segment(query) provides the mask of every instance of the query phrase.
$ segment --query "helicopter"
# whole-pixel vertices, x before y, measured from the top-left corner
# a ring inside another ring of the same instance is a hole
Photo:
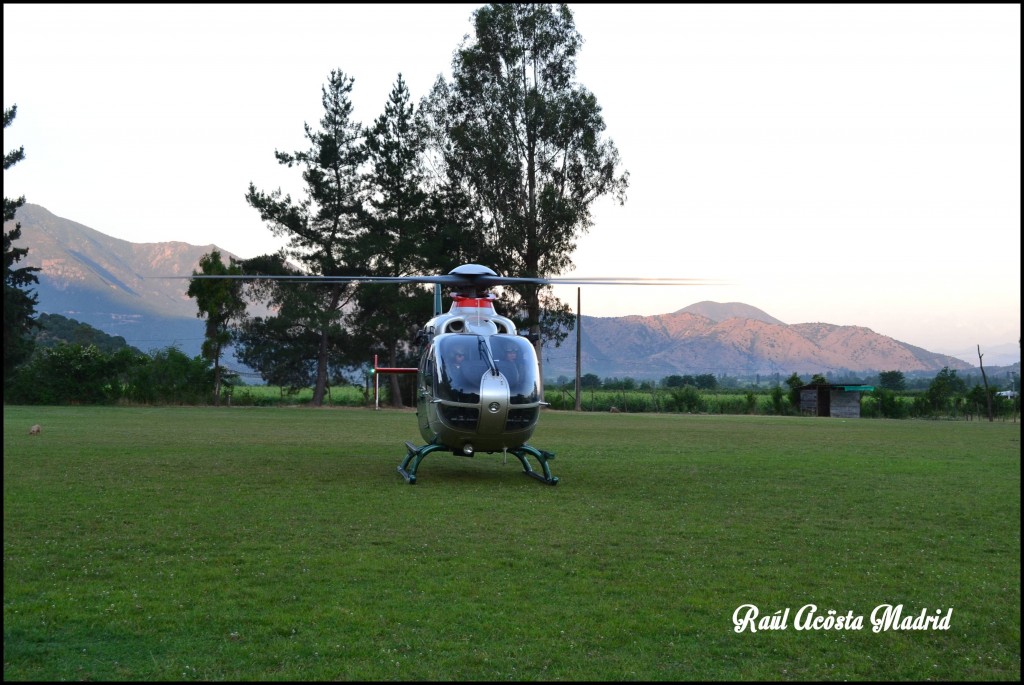
[[[416,382],[418,423],[421,436],[426,444],[419,446],[406,441],[407,455],[397,469],[409,484],[415,484],[419,465],[432,452],[442,450],[471,457],[477,452],[513,454],[520,462],[526,475],[555,486],[559,479],[551,473],[549,462],[555,455],[527,444],[536,427],[542,403],[540,369],[534,346],[528,338],[519,334],[512,320],[495,312],[490,286],[535,281],[524,279],[502,279],[490,268],[467,263],[450,271],[448,282],[457,286],[452,305],[447,314],[439,311],[439,283],[435,287],[435,315],[416,336],[421,350]],[[534,457],[543,472],[538,472],[531,467],[528,456]]]
[[[556,455],[527,443],[535,431],[544,402],[540,366],[531,336],[520,334],[512,320],[495,312],[493,287],[518,284],[623,285],[689,285],[708,282],[700,279],[662,278],[553,278],[500,276],[490,268],[477,264],[462,264],[445,275],[399,276],[193,276],[193,278],[226,278],[292,280],[300,282],[334,282],[413,283],[434,284],[434,314],[418,332],[413,343],[419,347],[419,365],[414,368],[374,368],[375,373],[415,373],[416,411],[422,446],[406,441],[406,455],[397,469],[408,484],[417,484],[417,472],[425,457],[441,450],[467,458],[479,453],[513,455],[519,460],[526,475],[548,485],[557,485],[560,479],[552,474],[549,463]],[[442,312],[441,286],[450,286],[453,290],[450,311]],[[539,464],[539,472],[530,464],[530,456]]]

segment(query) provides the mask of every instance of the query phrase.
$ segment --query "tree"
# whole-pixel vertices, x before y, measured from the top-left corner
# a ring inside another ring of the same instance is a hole
[[[926,396],[934,411],[938,411],[947,408],[951,400],[955,400],[963,395],[966,390],[966,383],[957,376],[957,371],[944,367],[931,382],[926,392]]]
[[[696,413],[706,410],[706,404],[695,386],[687,384],[681,387],[670,389],[671,400],[667,403],[676,410],[683,412]]]
[[[481,211],[487,230],[481,237],[481,253],[499,273],[537,277],[554,276],[570,268],[577,238],[592,226],[591,204],[609,193],[622,204],[628,184],[628,173],[619,173],[619,154],[611,141],[601,138],[606,126],[594,95],[575,82],[575,58],[583,42],[566,4],[490,4],[474,11],[475,39],[466,38],[453,59],[453,79],[450,85],[439,80],[431,95],[439,151],[452,177],[461,180]],[[542,334],[560,342],[573,326],[572,309],[552,296],[548,287],[516,287],[522,306],[506,305],[505,311],[525,321],[539,346]]]
[[[33,375],[33,383],[40,391],[40,403],[55,404],[65,403],[78,404],[101,404],[117,399],[121,389],[112,381],[110,357],[104,354],[94,345],[61,344],[44,351],[38,356]]]
[[[24,364],[17,369],[8,388],[7,399],[22,404],[101,404],[117,402],[125,395],[129,376],[133,369],[150,363],[148,357],[134,348],[124,347],[112,353],[105,352],[93,344],[59,342],[48,347],[41,348]]]
[[[994,390],[980,385],[974,385],[965,396],[965,400],[969,407],[973,405],[975,411],[980,416],[982,413],[982,407],[985,405],[990,422],[994,420],[994,415],[991,409],[994,392]]]
[[[879,374],[879,384],[881,388],[893,391],[901,391],[905,389],[906,385],[905,375],[900,371],[894,370],[892,371],[884,371]]]
[[[714,374],[700,374],[695,377],[695,384],[698,389],[714,390],[717,386],[717,380]]]
[[[268,194],[257,190],[251,182],[245,199],[259,212],[274,234],[290,238],[284,254],[302,266],[306,273],[325,276],[354,275],[361,270],[357,238],[365,227],[364,193],[360,169],[366,155],[362,140],[362,125],[352,120],[351,92],[354,80],[339,70],[333,70],[322,90],[323,117],[318,132],[305,123],[305,134],[310,144],[309,150],[290,153],[274,151],[278,162],[290,167],[297,165],[303,168],[302,177],[306,184],[307,197],[297,202],[279,189]],[[326,392],[332,333],[341,329],[343,307],[351,296],[352,286],[332,284],[321,289],[316,309],[307,321],[317,334],[316,375],[312,404],[321,406]]]
[[[791,405],[798,411],[800,407],[800,389],[804,384],[802,380],[798,374],[795,371],[785,382],[789,389],[787,395]]]
[[[258,279],[250,282],[247,288],[249,299],[265,302],[276,313],[272,316],[247,318],[241,324],[235,336],[237,356],[241,362],[259,371],[265,382],[293,390],[316,385],[322,340],[327,340],[326,358],[339,360],[344,359],[344,354],[338,343],[346,338],[339,321],[323,321],[335,294],[336,286],[313,283],[289,282],[267,279]],[[297,272],[286,264],[284,254],[257,257],[243,262],[242,270],[249,275],[298,276]]]
[[[39,282],[35,272],[40,270],[35,267],[14,267],[28,254],[28,248],[14,248],[13,243],[21,238],[21,223],[16,223],[12,229],[4,231],[4,254],[5,268],[4,291],[4,373],[5,385],[15,368],[32,354],[33,343],[30,333],[38,325],[34,318],[37,294],[27,288]],[[17,211],[25,202],[24,196],[11,200],[4,196],[4,224],[14,220]],[[3,167],[5,172],[14,165],[24,159],[24,146],[5,154]],[[4,109],[4,130],[8,128],[16,117],[17,105]]]
[[[213,387],[213,373],[206,361],[200,356],[191,358],[175,347],[168,347],[154,352],[148,363],[131,365],[128,370],[128,396],[132,401],[147,403],[193,404],[207,402]]]
[[[366,152],[370,170],[366,177],[368,216],[366,221],[367,231],[359,237],[362,264],[368,275],[390,276],[411,275],[439,265],[444,256],[431,251],[431,222],[424,183],[423,160],[425,145],[420,118],[411,104],[408,88],[399,74],[382,114],[366,134]],[[425,317],[432,311],[432,293],[416,285],[364,284],[355,289],[356,308],[350,321],[364,343],[356,346],[380,354],[387,367],[412,366],[414,353],[409,343]],[[390,374],[392,405],[403,406],[398,375]]]
[[[269,317],[254,317],[243,322],[237,336],[237,356],[241,362],[259,371],[262,379],[268,384],[279,386],[292,392],[315,384],[316,374],[316,353],[318,349],[319,333],[300,326],[294,326],[288,320],[286,311],[279,316]],[[292,292],[297,294],[301,288],[295,287]]]
[[[237,279],[207,278],[203,279],[195,278],[190,281],[187,295],[197,301],[197,318],[206,318],[205,337],[202,347],[202,356],[214,365],[214,404],[220,405],[222,375],[220,361],[224,349],[232,340],[231,324],[242,319],[246,312],[246,303],[242,296],[242,281]],[[233,258],[228,266],[222,262],[220,252],[215,250],[199,259],[200,272],[193,271],[193,275],[216,276],[237,276],[243,272]]]
[[[885,418],[902,418],[905,414],[905,410],[898,397],[895,390],[883,387],[879,387],[871,394],[876,398],[879,414]]]

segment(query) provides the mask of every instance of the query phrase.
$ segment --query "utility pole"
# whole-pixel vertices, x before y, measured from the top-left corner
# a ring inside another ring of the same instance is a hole
[[[577,287],[577,306],[576,329],[576,362],[575,385],[575,411],[581,411],[581,321],[580,308],[581,296],[580,294],[581,288]]]

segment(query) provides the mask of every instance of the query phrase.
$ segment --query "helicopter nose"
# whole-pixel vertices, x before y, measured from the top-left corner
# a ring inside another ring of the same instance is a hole
[[[465,455],[470,457],[473,456],[474,450],[472,443],[467,443],[463,446],[462,450]]]

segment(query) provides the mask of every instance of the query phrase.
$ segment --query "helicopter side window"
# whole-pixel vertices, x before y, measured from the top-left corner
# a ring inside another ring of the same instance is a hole
[[[422,376],[422,385],[425,390],[430,393],[435,393],[436,389],[434,383],[435,378],[434,373],[434,358],[433,353],[422,356],[420,367],[420,372]]]

